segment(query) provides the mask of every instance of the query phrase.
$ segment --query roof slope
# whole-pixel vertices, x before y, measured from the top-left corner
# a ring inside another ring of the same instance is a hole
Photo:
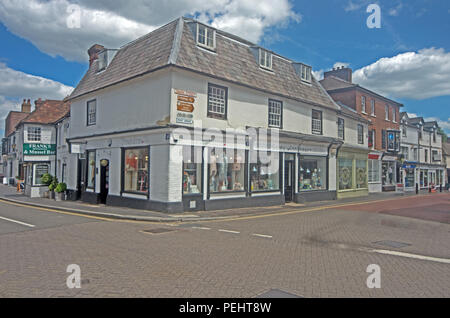
[[[17,125],[26,117],[31,113],[12,111],[8,114],[8,115],[5,121],[5,137],[9,137],[15,130]]]
[[[70,103],[63,101],[49,100],[40,102],[36,102],[36,109],[22,120],[20,124],[34,123],[37,124],[52,124],[56,122],[63,117],[67,115],[70,111]]]
[[[339,108],[315,79],[309,84],[303,83],[296,72],[293,61],[273,53],[273,72],[262,70],[251,49],[252,43],[216,29],[216,52],[212,53],[198,47],[193,34],[188,25],[197,21],[185,18],[180,18],[121,48],[105,71],[96,74],[96,68],[92,66],[68,99],[72,99],[166,66],[172,65],[220,79],[296,100],[337,110]]]

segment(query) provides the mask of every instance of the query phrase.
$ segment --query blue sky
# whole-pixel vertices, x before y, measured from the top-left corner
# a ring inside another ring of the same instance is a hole
[[[131,4],[127,1],[112,5],[110,1],[64,0],[39,1],[35,0],[3,0],[0,4],[0,40],[3,45],[0,50],[0,117],[4,118],[9,110],[16,110],[22,98],[63,98],[79,81],[87,69],[87,50],[94,42],[117,47],[181,15],[192,15],[203,21],[249,39],[292,59],[310,64],[318,77],[337,63],[350,66],[354,71],[355,82],[388,96],[404,104],[404,111],[430,119],[436,119],[450,135],[450,14],[450,2],[442,0],[387,0],[377,1],[355,0],[324,0],[308,1],[268,0],[214,1],[214,6],[206,4],[202,1],[172,0],[165,4],[150,0],[137,0]],[[378,3],[381,9],[381,29],[368,29],[366,20],[370,14],[365,11],[370,3]],[[67,28],[67,18],[73,17],[67,7],[77,3],[80,14],[80,28]],[[0,130],[3,136],[3,123]]]

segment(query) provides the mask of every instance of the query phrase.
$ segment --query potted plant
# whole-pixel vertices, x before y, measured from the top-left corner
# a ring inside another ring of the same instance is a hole
[[[53,180],[53,177],[48,173],[47,173],[42,176],[41,181],[44,185],[49,187],[51,184]],[[44,198],[50,198],[50,188],[49,191],[45,191],[44,194]]]
[[[58,183],[59,183],[57,178],[55,177],[53,177],[50,186],[49,184],[50,197],[51,199],[55,199],[55,192],[57,185],[58,187]]]
[[[56,201],[61,201],[65,200],[65,193],[67,189],[67,185],[64,183],[60,183],[56,186],[55,190],[56,194]]]

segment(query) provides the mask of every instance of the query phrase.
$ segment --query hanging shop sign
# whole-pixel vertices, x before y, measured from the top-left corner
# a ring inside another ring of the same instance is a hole
[[[23,147],[23,155],[26,156],[47,156],[56,155],[56,144],[24,144]]]

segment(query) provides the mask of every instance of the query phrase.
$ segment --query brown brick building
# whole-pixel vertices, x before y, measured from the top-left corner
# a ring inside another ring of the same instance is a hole
[[[399,166],[397,162],[400,149],[400,109],[403,105],[352,82],[352,70],[349,68],[341,67],[325,73],[321,84],[335,101],[348,106],[356,111],[370,122],[368,138],[370,147],[372,152],[369,156],[369,191],[374,192],[394,190],[397,180]]]

